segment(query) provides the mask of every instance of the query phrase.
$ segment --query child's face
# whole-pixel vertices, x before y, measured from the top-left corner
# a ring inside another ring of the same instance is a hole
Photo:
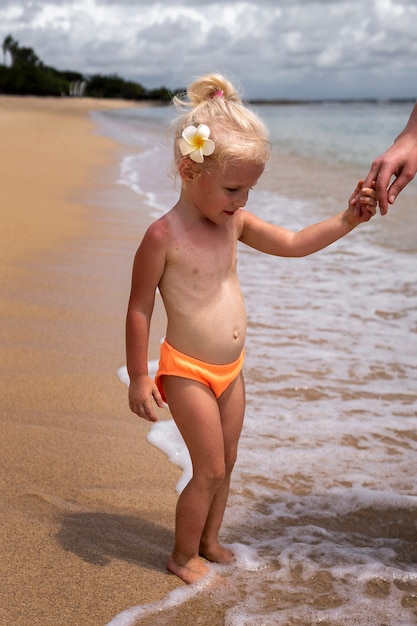
[[[215,223],[222,224],[232,217],[236,211],[246,205],[250,189],[254,187],[264,170],[265,164],[248,163],[231,164],[222,169],[215,167],[205,169],[195,178],[191,184],[192,199],[197,209],[206,217]]]

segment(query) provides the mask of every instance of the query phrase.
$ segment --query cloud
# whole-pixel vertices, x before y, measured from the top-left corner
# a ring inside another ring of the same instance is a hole
[[[163,85],[173,89],[185,85],[197,75],[209,71],[222,71],[241,84],[249,97],[417,97],[417,39],[415,35],[417,8],[413,0],[317,0],[261,0],[253,1],[167,0],[163,2],[128,0],[3,0],[0,12],[0,39],[10,34],[23,45],[32,47],[43,61],[60,69],[72,69],[87,73],[114,73],[137,81],[150,88]]]

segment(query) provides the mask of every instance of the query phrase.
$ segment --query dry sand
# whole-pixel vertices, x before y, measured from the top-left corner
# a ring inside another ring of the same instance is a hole
[[[126,391],[115,373],[124,362],[124,319],[129,289],[132,258],[147,221],[146,211],[130,211],[131,197],[122,208],[114,206],[114,169],[122,147],[99,134],[88,114],[91,109],[129,105],[121,103],[70,99],[0,98],[1,157],[0,228],[1,350],[0,369],[1,401],[0,472],[1,508],[0,624],[18,626],[100,626],[127,607],[157,600],[182,583],[164,570],[173,539],[173,524],[176,496],[174,488],[180,472],[145,440],[150,426],[129,412]],[[121,202],[128,189],[116,192]]]

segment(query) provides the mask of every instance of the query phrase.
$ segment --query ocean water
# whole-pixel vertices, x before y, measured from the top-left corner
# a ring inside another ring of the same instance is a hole
[[[196,598],[208,607],[204,614],[195,615],[195,624],[211,624],[210,603],[222,608],[224,626],[315,625],[407,626],[417,623],[417,380],[417,184],[412,182],[385,217],[378,216],[326,250],[301,260],[267,257],[243,246],[239,247],[239,272],[248,314],[247,354],[244,371],[247,389],[246,417],[221,538],[234,549],[238,559],[234,567],[214,567],[230,581],[231,587],[214,594],[209,581],[176,590],[161,601],[138,607],[123,607],[107,626],[181,623],[181,609]],[[270,129],[273,153],[267,172],[251,195],[247,208],[268,220],[296,230],[342,209],[359,178],[365,175],[373,158],[387,147],[406,123],[413,103],[329,103],[284,106],[262,105],[257,108]],[[152,220],[170,208],[177,199],[176,183],[169,175],[172,154],[166,129],[172,114],[168,108],[153,108],[96,114],[104,131],[127,144],[116,184],[127,185],[136,192]],[[189,457],[171,419],[154,424],[149,435],[150,444],[161,448],[184,472],[176,490],[181,491],[191,472]],[[122,365],[117,375],[126,382],[126,372]]]

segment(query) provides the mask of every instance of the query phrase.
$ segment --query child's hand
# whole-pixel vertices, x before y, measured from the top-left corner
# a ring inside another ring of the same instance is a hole
[[[349,199],[349,205],[346,214],[346,218],[353,227],[363,222],[369,221],[376,213],[377,200],[376,199],[375,182],[372,183],[372,188],[366,187],[362,187],[364,181],[360,180]]]
[[[130,381],[129,392],[129,405],[131,410],[139,416],[151,422],[156,422],[158,418],[157,417],[154,410],[154,400],[159,407],[163,408],[163,400],[157,387],[150,377],[143,375],[132,381]]]

